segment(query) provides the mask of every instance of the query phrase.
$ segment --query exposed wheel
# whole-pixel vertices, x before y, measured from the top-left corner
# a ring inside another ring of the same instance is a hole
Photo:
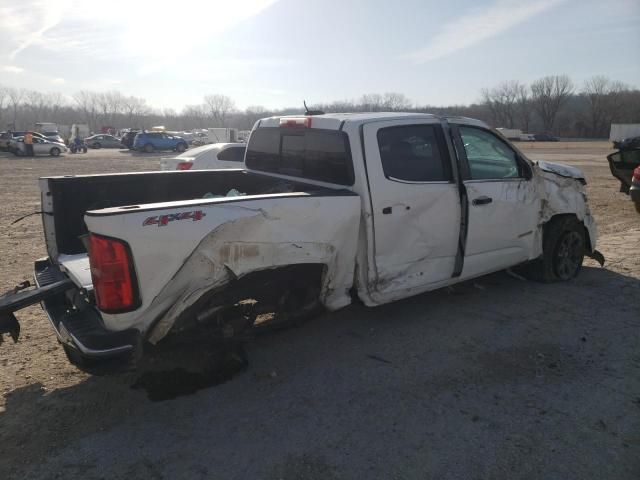
[[[88,149],[87,146],[85,146],[82,148],[83,152],[83,153],[87,153]]]
[[[181,143],[177,145],[176,150],[177,152],[181,153],[185,151],[187,147],[186,146],[184,143]]]
[[[574,217],[567,216],[554,219],[545,227],[543,242],[543,254],[541,258],[526,266],[525,273],[533,279],[545,282],[566,281],[576,277],[580,270],[585,256],[586,242],[584,226]]]
[[[97,142],[93,144],[93,146],[95,149],[99,149],[101,148],[101,144],[98,142]]]
[[[56,157],[60,155],[60,149],[56,147],[53,147],[50,151],[50,155]]]
[[[154,149],[153,145],[148,143],[149,144],[145,144],[144,149],[145,152],[148,153],[153,153]]]

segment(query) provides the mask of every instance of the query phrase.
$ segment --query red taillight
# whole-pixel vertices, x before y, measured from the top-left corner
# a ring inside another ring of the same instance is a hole
[[[640,182],[640,166],[638,166],[633,172],[633,180],[637,182]]]
[[[312,123],[312,117],[302,117],[296,118],[286,117],[284,118],[280,118],[280,127],[297,128],[310,128]]]
[[[89,256],[92,280],[98,308],[107,313],[114,313],[128,311],[135,309],[139,303],[135,273],[131,260],[128,245],[120,240],[91,234],[89,238]]]
[[[186,162],[180,162],[177,166],[177,170],[189,170],[192,168],[193,164],[193,162],[188,162],[184,161]]]

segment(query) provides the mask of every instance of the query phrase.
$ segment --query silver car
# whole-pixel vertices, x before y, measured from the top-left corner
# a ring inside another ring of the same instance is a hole
[[[88,147],[97,149],[102,148],[124,148],[124,147],[120,140],[112,135],[104,134],[99,134],[84,138],[84,140]]]
[[[58,156],[62,153],[67,153],[68,149],[64,144],[50,141],[34,135],[33,138],[33,147],[34,155],[45,155]],[[15,155],[22,156],[26,156],[26,147],[24,143],[24,137],[16,137],[10,141],[9,148]]]

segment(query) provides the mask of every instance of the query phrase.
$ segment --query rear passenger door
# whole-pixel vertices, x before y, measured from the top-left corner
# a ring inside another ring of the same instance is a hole
[[[531,254],[541,205],[532,176],[531,166],[499,135],[484,127],[465,125],[452,126],[462,156],[465,169],[463,173],[469,204],[469,218],[463,271],[461,277],[470,277],[506,268],[527,260]]]
[[[377,301],[388,301],[418,292],[423,287],[449,281],[453,274],[459,239],[461,210],[457,186],[453,181],[451,160],[443,129],[438,120],[420,119],[399,121],[382,121],[365,124],[363,129],[367,170],[369,182],[374,223],[374,256],[376,281],[373,287],[378,293]]]

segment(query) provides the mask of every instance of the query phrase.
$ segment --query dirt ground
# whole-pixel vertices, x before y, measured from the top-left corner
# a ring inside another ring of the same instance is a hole
[[[373,309],[355,305],[323,316],[295,329],[260,337],[247,347],[250,367],[226,383],[163,402],[150,402],[143,391],[131,389],[136,374],[92,378],[70,366],[39,306],[18,313],[24,330],[17,346],[7,342],[0,349],[0,478],[233,479],[639,479],[640,474],[640,218],[611,176],[604,156],[611,150],[607,142],[521,144],[531,159],[565,162],[583,168],[588,179],[588,194],[600,231],[598,246],[608,260],[604,269],[589,260],[577,280],[564,284],[546,285],[520,280],[504,273]],[[133,155],[124,151],[104,150],[56,158],[21,159],[0,153],[0,292],[29,277],[34,259],[45,255],[40,218],[36,215],[11,226],[13,220],[39,209],[38,176],[157,169],[159,156]]]

